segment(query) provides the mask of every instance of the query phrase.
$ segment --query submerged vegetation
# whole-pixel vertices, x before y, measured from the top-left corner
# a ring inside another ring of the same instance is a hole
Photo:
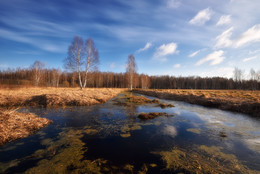
[[[244,163],[244,159],[237,156],[235,151],[226,150],[225,145],[219,144],[212,146],[212,143],[223,141],[232,141],[233,136],[228,129],[215,125],[217,128],[209,128],[203,120],[195,114],[200,112],[191,111],[191,116],[181,115],[182,109],[177,102],[164,101],[128,92],[122,92],[117,97],[102,105],[85,108],[87,107],[64,108],[59,110],[58,108],[48,108],[51,113],[47,118],[52,118],[57,119],[56,125],[51,126],[41,131],[37,135],[37,141],[40,145],[29,153],[17,159],[16,157],[5,161],[0,161],[0,173],[12,173],[17,170],[22,173],[251,173],[260,172],[252,169]],[[110,94],[108,89],[96,91],[91,89],[85,95],[91,96],[95,92],[104,100],[117,94],[120,90]],[[14,144],[6,149],[0,150],[0,152],[6,151],[7,153],[20,145]],[[26,165],[25,161],[32,164],[27,168],[19,169],[22,166]],[[203,145],[200,138],[210,142]],[[62,114],[58,116],[56,114],[58,110],[59,114],[62,109]],[[62,92],[56,91],[58,95],[62,96]],[[41,107],[40,110],[46,111],[45,107]],[[75,96],[81,92],[75,91]],[[15,111],[11,111],[20,114],[26,114]],[[22,119],[29,118],[23,115]],[[168,107],[175,107],[170,109],[164,109]],[[23,146],[26,147],[26,140]],[[37,125],[41,122],[37,120]],[[83,93],[82,97],[86,98]],[[56,106],[51,104],[48,106]],[[257,165],[256,161],[253,165]],[[217,136],[211,136],[213,134]]]
[[[165,117],[171,116],[171,115],[164,112],[151,112],[149,113],[140,113],[138,116],[138,118],[142,120],[146,120],[153,119],[160,116],[167,116]]]
[[[219,173],[223,174],[228,173],[256,173],[260,171],[255,171],[251,170],[240,162],[235,155],[231,154],[227,154],[223,152],[221,147],[213,146],[208,146],[202,145],[198,146],[196,150],[189,150],[176,147],[169,151],[153,152],[160,155],[162,159],[166,164],[166,170],[171,170],[175,172],[194,173]]]

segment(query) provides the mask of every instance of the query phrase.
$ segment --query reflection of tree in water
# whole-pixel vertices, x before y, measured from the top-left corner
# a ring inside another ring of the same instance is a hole
[[[125,106],[125,110],[127,117],[128,115],[128,119],[133,120],[135,120],[136,119],[137,107],[135,104],[130,103],[126,108]]]

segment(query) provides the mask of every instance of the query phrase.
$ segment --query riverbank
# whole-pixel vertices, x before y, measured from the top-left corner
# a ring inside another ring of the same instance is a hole
[[[77,88],[21,88],[17,89],[1,89],[0,94],[0,146],[6,143],[17,139],[26,137],[32,134],[41,128],[46,126],[53,121],[43,118],[31,113],[23,113],[17,112],[15,108],[20,107],[31,106],[54,107],[77,106],[86,106],[103,103],[119,94],[126,89],[97,88],[95,89],[90,89],[90,88],[81,90]]]
[[[43,118],[39,117],[32,113],[22,113],[18,112],[15,110],[0,110],[0,145],[2,145],[6,143],[17,139],[24,138],[32,134],[41,128],[45,127],[50,124],[52,123],[52,121],[45,118]]]
[[[231,111],[238,112],[250,115],[254,117],[260,118],[260,91],[256,91],[234,90],[190,90],[168,89],[148,89],[142,90],[137,88],[134,92],[159,98],[187,102],[192,104],[196,104],[208,107],[218,108],[219,109]]]
[[[112,88],[87,88],[82,90],[78,88],[20,88],[12,90],[8,89],[0,89],[0,107],[6,107],[11,108],[9,107],[26,106],[42,106],[46,107],[53,106],[86,106],[90,105],[103,103],[110,99],[114,97],[121,92],[126,89]]]

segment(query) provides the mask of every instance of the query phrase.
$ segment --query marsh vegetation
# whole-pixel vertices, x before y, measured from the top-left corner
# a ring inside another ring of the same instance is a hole
[[[26,138],[12,142],[0,147],[0,173],[7,173],[79,173],[172,173],[176,172],[189,173],[256,173],[260,171],[259,164],[260,147],[258,142],[260,138],[259,120],[244,115],[198,106],[176,101],[164,100],[132,93],[124,92],[104,104],[88,106],[47,107],[27,107],[17,111],[24,113],[33,113],[53,121],[49,126]],[[157,115],[151,119],[141,119],[140,115]],[[159,104],[174,105],[174,107],[161,108]]]

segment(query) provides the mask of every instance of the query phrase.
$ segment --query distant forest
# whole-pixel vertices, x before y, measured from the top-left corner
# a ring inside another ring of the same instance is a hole
[[[229,79],[221,77],[208,77],[204,78],[200,77],[178,77],[165,75],[161,76],[151,76],[143,74],[139,74],[135,73],[133,80],[133,88],[141,88],[146,89],[150,88],[155,89],[235,89],[256,90],[260,90],[260,81],[259,74],[251,72],[251,78],[247,80],[244,80],[240,70],[235,68],[234,73],[234,78]],[[18,69],[11,69],[0,71],[0,87],[19,87],[24,86],[28,87],[30,86],[53,87],[79,87],[79,80],[77,72],[70,72],[62,71],[58,69],[52,69],[40,68],[36,68],[33,66],[27,69],[16,68]],[[129,88],[129,82],[127,73],[121,73],[105,72],[93,71],[88,73],[88,80],[86,86],[88,87],[103,88],[101,87],[118,88]]]

